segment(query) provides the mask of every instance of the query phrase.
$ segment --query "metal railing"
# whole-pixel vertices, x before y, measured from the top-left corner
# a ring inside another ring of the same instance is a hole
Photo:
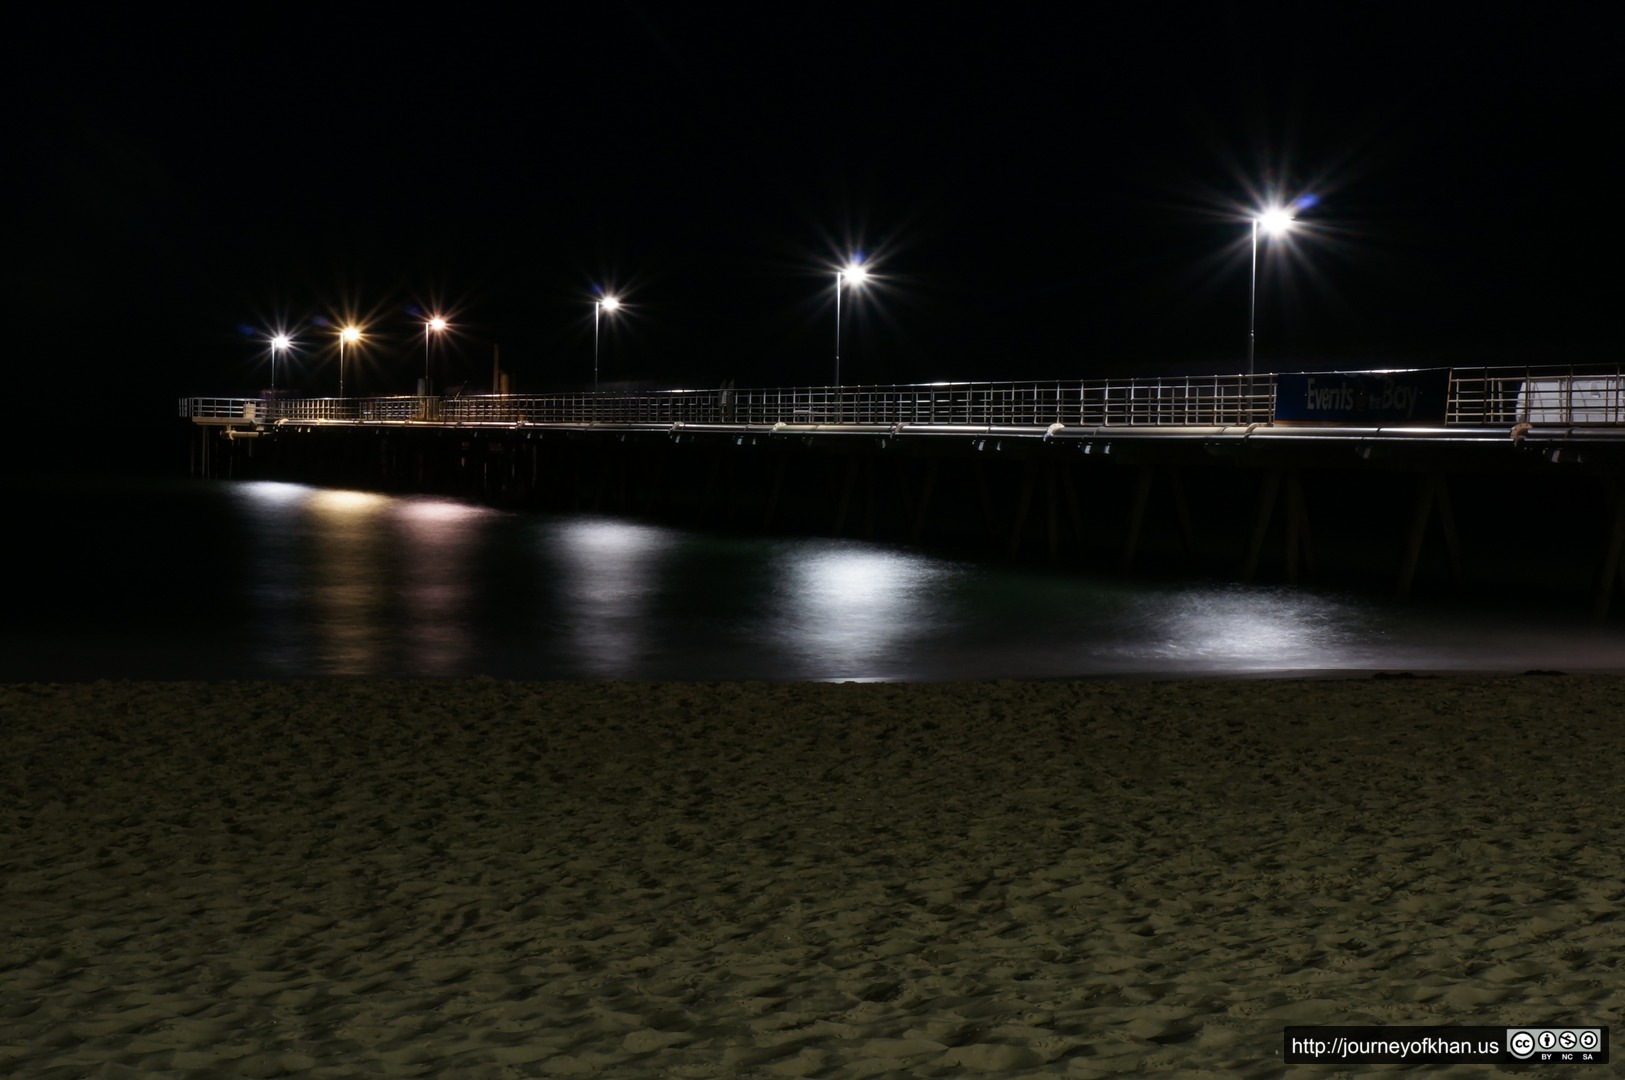
[[[771,428],[777,425],[1046,429],[1053,424],[1088,427],[1225,427],[1272,423],[1275,413],[1276,377],[1262,374],[1165,378],[941,383],[885,386],[762,388],[442,397],[393,396],[354,398],[190,398],[180,401],[180,415],[193,421],[238,424],[305,423],[609,426],[727,425]],[[1625,425],[1625,365],[1583,367],[1451,368],[1444,420],[1449,426],[1573,425]]]
[[[893,386],[763,388],[519,395],[481,395],[453,398],[402,396],[354,398],[188,398],[181,401],[180,415],[193,420],[222,422],[401,423],[536,425],[632,425],[715,424],[766,427],[777,425],[949,426],[974,428],[1133,425],[1230,425],[1268,422],[1273,410],[1273,384],[1268,376],[1209,376],[1200,378],[920,384]]]
[[[1494,368],[1454,368],[1451,373],[1451,390],[1448,401],[1447,424],[1553,424],[1565,426],[1625,425],[1625,365],[1599,366],[1580,368],[1572,366],[1545,366],[1516,369]]]

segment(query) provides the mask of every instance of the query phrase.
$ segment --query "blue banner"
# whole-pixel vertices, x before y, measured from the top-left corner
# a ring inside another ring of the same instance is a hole
[[[1426,369],[1384,372],[1335,372],[1276,374],[1277,391],[1274,418],[1280,422],[1297,423],[1312,422],[1380,426],[1415,424],[1442,424],[1445,419],[1449,380],[1449,369]]]

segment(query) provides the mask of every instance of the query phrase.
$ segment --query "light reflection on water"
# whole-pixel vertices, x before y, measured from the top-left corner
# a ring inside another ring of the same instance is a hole
[[[766,569],[774,586],[776,614],[766,634],[792,667],[825,673],[813,677],[866,679],[903,678],[926,657],[918,655],[918,644],[951,619],[938,601],[951,596],[956,570],[950,562],[849,541],[779,543]]]
[[[30,556],[46,581],[80,572],[86,590],[69,606],[44,587],[13,605],[1,629],[0,678],[435,677],[481,674],[520,679],[976,679],[1402,669],[1625,671],[1625,632],[1588,623],[1578,611],[1545,621],[1527,617],[1485,618],[1481,609],[1388,605],[1370,597],[1269,586],[1157,584],[990,565],[853,541],[727,537],[606,518],[512,514],[441,499],[387,496],[268,483],[212,484],[131,494],[127,513],[103,503],[64,502],[86,519],[60,525],[61,535],[119,536],[100,547],[113,565],[97,576],[83,571],[83,552],[42,539]],[[125,550],[142,552],[140,569],[115,565]],[[161,602],[142,591],[163,587]]]
[[[1143,641],[1125,651],[1181,665],[1205,666],[1238,672],[1362,665],[1376,658],[1373,648],[1380,648],[1382,632],[1344,602],[1331,597],[1280,589],[1230,587],[1195,590],[1160,597],[1148,610]]]
[[[387,640],[386,611],[391,587],[384,549],[388,536],[382,521],[389,504],[382,496],[358,492],[320,490],[312,492],[304,504],[311,545],[308,567],[311,581],[309,596],[316,617],[311,624],[320,636],[319,652],[325,673],[348,675],[367,674],[380,666]]]
[[[558,563],[559,607],[555,629],[562,630],[570,654],[586,675],[597,678],[636,679],[653,644],[651,624],[665,559],[675,546],[672,532],[653,526],[600,519],[563,520],[544,530],[543,545]]]
[[[403,547],[401,555],[401,625],[405,649],[422,675],[451,676],[461,673],[474,651],[469,602],[472,591],[471,566],[475,560],[481,521],[492,512],[444,500],[398,499],[394,522]]]
[[[273,667],[325,675],[357,676],[383,673],[403,663],[413,674],[448,677],[462,673],[470,654],[471,545],[479,536],[479,521],[493,512],[446,500],[387,497],[373,493],[316,489],[286,483],[249,483],[235,487],[251,527],[250,592],[264,621],[261,634],[262,657]]]

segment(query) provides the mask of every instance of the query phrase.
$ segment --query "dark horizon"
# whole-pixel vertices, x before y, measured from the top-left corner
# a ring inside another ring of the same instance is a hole
[[[845,300],[844,383],[1041,378],[1245,370],[1250,213],[1270,198],[1316,197],[1294,236],[1261,244],[1257,309],[1259,370],[1592,361],[1618,357],[1606,299],[1617,285],[1609,244],[1591,220],[1620,100],[1599,27],[1582,18],[1462,25],[1447,17],[1209,12],[1176,20],[1122,14],[1041,21],[887,6],[865,13],[683,14],[623,2],[601,12],[415,26],[295,17],[178,38],[130,13],[94,28],[29,25],[22,71],[24,213],[17,225],[25,351],[20,386],[89,385],[166,410],[176,396],[255,393],[270,383],[264,335],[285,324],[311,348],[278,382],[325,395],[337,390],[332,334],[315,319],[366,318],[373,337],[350,374],[351,392],[412,393],[423,362],[420,311],[446,310],[460,337],[436,362],[437,382],[488,386],[493,347],[523,393],[591,385],[593,290],[615,289],[629,307],[602,327],[602,380],[669,386],[826,384],[833,377],[833,266],[862,251],[882,280]]]

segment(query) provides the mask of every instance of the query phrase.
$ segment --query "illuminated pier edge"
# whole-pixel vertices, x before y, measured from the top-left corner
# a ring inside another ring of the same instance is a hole
[[[1593,429],[1600,438],[1625,425],[1625,365],[1599,365],[1593,368],[1448,368],[1121,379],[933,383],[873,386],[730,388],[628,392],[300,397],[273,393],[251,398],[188,397],[180,402],[180,415],[197,423],[258,428],[279,424],[363,424],[633,426],[699,424],[753,431],[764,428],[817,427],[836,433],[853,427],[896,426],[930,434],[932,429],[1009,428],[1011,435],[1072,436],[1074,427],[1226,427],[1289,424],[1335,424],[1370,429],[1500,427],[1525,425],[1519,436],[1553,425]]]

